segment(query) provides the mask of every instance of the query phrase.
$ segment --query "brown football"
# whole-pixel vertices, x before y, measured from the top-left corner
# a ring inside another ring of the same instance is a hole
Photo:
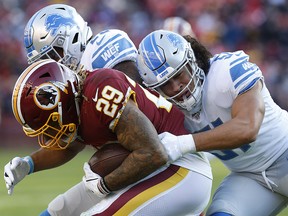
[[[121,164],[124,160],[130,153],[130,152],[119,144],[117,143],[110,143],[112,144],[107,144],[97,151],[92,155],[88,162],[90,166],[92,171],[98,174],[103,177],[105,176],[114,170],[121,165]]]

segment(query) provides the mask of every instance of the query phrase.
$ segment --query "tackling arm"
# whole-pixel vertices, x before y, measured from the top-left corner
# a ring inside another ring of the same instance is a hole
[[[237,148],[247,143],[253,142],[256,138],[263,120],[265,111],[265,108],[262,96],[261,97],[262,82],[258,82],[252,89],[237,97],[232,106],[231,114],[232,118],[231,120],[211,130],[198,133],[179,136],[176,136],[167,132],[162,133],[159,136],[164,147],[169,156],[170,162],[172,162],[178,159],[187,153],[192,153],[196,151],[205,151]]]
[[[193,134],[178,136],[165,132],[159,135],[160,139],[168,154],[171,162],[178,159],[187,153],[192,153],[196,151],[205,151],[237,148],[244,144],[252,142],[256,139],[258,133],[264,117],[265,109],[263,99],[261,95],[262,83],[258,82],[252,89],[237,97],[232,106],[231,114],[232,118],[231,120],[211,130],[206,131]]]
[[[236,98],[232,106],[231,115],[232,119],[229,121],[211,130],[204,132],[193,134],[196,146],[197,151],[204,151],[226,149],[231,149],[240,147],[241,145],[253,142],[256,138],[263,120],[265,112],[265,108],[263,99],[261,95],[262,83],[261,81],[258,81],[256,85],[251,89]]]

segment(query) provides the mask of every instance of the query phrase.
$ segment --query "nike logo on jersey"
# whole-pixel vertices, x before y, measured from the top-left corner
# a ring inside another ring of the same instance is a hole
[[[97,88],[96,93],[94,98],[91,99],[95,102],[98,100],[98,92],[99,88]]]

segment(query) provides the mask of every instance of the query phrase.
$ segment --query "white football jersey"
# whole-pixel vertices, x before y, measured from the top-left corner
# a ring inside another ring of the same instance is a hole
[[[90,71],[101,68],[112,68],[119,63],[125,61],[129,60],[136,61],[137,53],[137,49],[134,44],[125,32],[117,29],[108,29],[110,30],[105,30],[99,33],[93,37],[87,45],[81,59],[80,64],[84,66],[85,69]]]
[[[211,67],[205,81],[204,85],[202,103],[202,109],[198,118],[192,118],[186,113],[185,127],[192,133],[209,130],[223,124],[231,119],[231,109],[233,102],[237,96],[247,91],[253,87],[258,80],[263,80],[262,73],[257,65],[249,62],[249,56],[242,51],[235,52],[225,52],[214,56],[211,60]],[[211,153],[218,157],[231,171],[240,172],[259,172],[263,171],[271,165],[288,147],[288,115],[286,111],[281,109],[272,99],[268,90],[264,83],[262,91],[262,95],[265,105],[265,115],[257,138],[254,142],[243,145],[239,148],[231,150],[219,150],[211,151]]]

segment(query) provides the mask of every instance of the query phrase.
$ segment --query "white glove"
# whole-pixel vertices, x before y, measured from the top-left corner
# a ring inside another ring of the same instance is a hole
[[[177,160],[177,159],[181,158],[184,154],[188,153],[192,153],[196,152],[196,149],[194,140],[192,135],[190,134],[186,135],[176,136],[168,132],[164,132],[158,135],[169,157],[169,161],[170,163]]]
[[[84,164],[83,170],[84,168],[85,175],[82,180],[84,182],[86,189],[91,191],[96,195],[101,198],[105,197],[105,196],[111,192],[107,187],[105,184],[104,179],[99,175],[91,170],[90,166],[86,161]]]
[[[12,195],[15,185],[21,181],[25,176],[33,172],[34,168],[34,164],[32,158],[29,156],[27,156],[23,158],[17,157],[13,158],[10,162],[5,165],[4,170],[4,179],[6,186],[9,195]]]

